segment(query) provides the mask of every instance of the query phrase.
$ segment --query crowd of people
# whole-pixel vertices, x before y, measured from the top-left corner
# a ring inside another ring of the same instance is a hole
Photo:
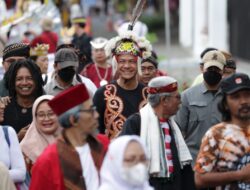
[[[248,75],[236,72],[236,64],[231,53],[215,48],[207,48],[201,54],[201,73],[190,87],[181,93],[176,79],[159,70],[157,53],[146,38],[124,29],[115,38],[107,39],[100,36],[92,38],[86,34],[84,29],[86,21],[84,18],[74,18],[75,34],[70,44],[58,44],[57,34],[53,32],[51,20],[44,20],[42,34],[28,44],[21,42],[7,45],[3,51],[3,66],[5,70],[4,78],[0,82],[0,120],[1,124],[0,137],[0,189],[6,190],[13,189],[50,190],[77,189],[96,190],[154,190],[237,189],[250,189],[250,86],[250,80]],[[48,72],[48,53],[54,53],[53,70]]]

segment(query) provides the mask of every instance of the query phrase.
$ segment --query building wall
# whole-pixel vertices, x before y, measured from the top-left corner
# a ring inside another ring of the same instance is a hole
[[[200,52],[207,47],[214,47],[225,50],[228,50],[228,35],[227,12],[227,0],[180,0],[180,35],[179,40],[181,45],[185,47],[189,47],[192,49],[194,56],[199,56]]]

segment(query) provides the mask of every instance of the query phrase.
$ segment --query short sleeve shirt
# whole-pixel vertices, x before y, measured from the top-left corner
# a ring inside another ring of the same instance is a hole
[[[221,123],[216,125],[209,129],[202,140],[202,142],[198,156],[196,162],[194,169],[197,173],[218,172],[223,172],[230,171],[239,170],[243,167],[248,163],[250,163],[250,128],[244,128],[231,124]],[[246,184],[241,182],[236,182],[233,184],[229,184],[221,188],[224,189],[228,189],[228,190],[236,188],[239,189],[250,189],[250,184]]]

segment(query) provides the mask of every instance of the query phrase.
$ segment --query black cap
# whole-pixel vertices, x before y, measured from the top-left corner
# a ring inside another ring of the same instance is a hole
[[[222,92],[226,93],[227,94],[232,94],[238,91],[245,89],[250,90],[250,80],[248,75],[241,73],[236,73],[222,80],[220,85],[221,85]]]
[[[205,54],[210,51],[217,50],[219,50],[217,48],[209,47],[205,49],[201,52],[200,56],[201,60]]]
[[[236,62],[232,59],[228,59],[230,60],[226,60],[226,64],[225,67],[228,68],[236,69]]]
[[[149,57],[145,59],[142,59],[141,64],[143,64],[145,62],[149,62],[153,64],[156,69],[158,68],[158,63],[156,59],[152,56]]]

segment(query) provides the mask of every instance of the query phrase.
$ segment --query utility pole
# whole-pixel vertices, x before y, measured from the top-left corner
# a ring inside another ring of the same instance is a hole
[[[166,47],[166,52],[169,58],[170,54],[171,40],[170,20],[170,16],[169,5],[169,0],[164,0],[164,5],[165,21],[165,31]]]

